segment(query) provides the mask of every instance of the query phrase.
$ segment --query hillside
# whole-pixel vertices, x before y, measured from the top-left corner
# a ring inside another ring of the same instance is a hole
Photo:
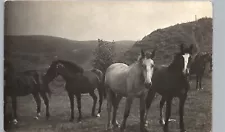
[[[179,44],[184,43],[186,47],[187,46],[191,44],[196,44],[195,41],[196,41],[199,48],[199,51],[211,51],[212,49],[212,18],[202,18],[196,21],[179,24],[162,29],[158,29],[146,36],[140,41],[138,41],[126,52],[121,60],[122,61],[128,64],[129,64],[136,60],[138,55],[139,54],[141,49],[152,51],[155,48],[157,48],[156,56],[155,61],[156,59],[156,63],[161,64],[169,63],[172,59],[173,54],[179,50],[178,48]],[[192,37],[192,29],[195,29],[195,37]],[[197,51],[197,48],[195,48],[195,51]]]
[[[57,37],[37,35],[32,35],[30,36],[5,36],[5,56],[10,59],[13,64],[17,65],[18,70],[36,69],[45,69],[51,62],[54,58],[54,56],[58,56],[61,59],[72,61],[81,65],[87,68],[91,67],[89,62],[93,58],[92,53],[92,52],[98,44],[97,39],[96,40],[84,41],[78,41]],[[121,56],[127,49],[127,47],[131,47],[134,42],[132,41],[120,41],[116,42],[116,50],[118,56]]]

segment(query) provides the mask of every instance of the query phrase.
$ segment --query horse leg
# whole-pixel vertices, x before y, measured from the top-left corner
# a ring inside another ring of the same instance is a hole
[[[160,122],[159,120],[160,124],[164,125],[165,123],[163,116],[163,107],[165,103],[165,101],[166,101],[164,97],[163,96],[160,102]]]
[[[117,95],[115,99],[115,101],[114,99],[112,103],[113,105],[113,116],[112,121],[113,127],[119,127],[119,124],[116,119],[117,112],[119,103],[121,101],[122,97],[123,96]]]
[[[199,78],[198,74],[197,76],[196,74],[196,90],[198,90]]]
[[[77,121],[77,122],[81,122],[82,117],[81,108],[81,94],[76,94],[75,97],[76,95],[77,105],[77,106],[79,114]],[[71,119],[74,119],[74,98],[73,100],[72,98],[71,111]],[[73,96],[71,97],[73,98]],[[72,105],[73,103],[73,107]]]
[[[202,84],[202,74],[199,78],[199,85],[200,89],[203,89]]]
[[[40,92],[40,94],[44,101],[46,108],[46,119],[48,120],[50,116],[49,109],[49,100],[45,92]]]
[[[186,96],[180,97],[179,109],[180,121],[180,126],[181,132],[185,132],[186,131],[184,127],[183,114],[184,116],[184,106],[187,96],[188,95],[184,95]]]
[[[171,115],[171,103],[172,99],[170,97],[168,100],[167,98],[166,105],[166,118],[164,128],[164,132],[168,132],[168,127],[169,119]]]
[[[93,91],[89,93],[90,95],[93,99],[93,104],[92,111],[92,115],[93,117],[97,115],[95,115],[95,110],[97,101],[97,97],[95,93],[93,92],[95,91]]]
[[[40,115],[41,107],[41,101],[40,97],[38,93],[32,93],[33,96],[37,105],[37,114],[35,118],[36,119],[38,120],[41,114]]]
[[[71,116],[69,121],[72,122],[74,119],[74,94],[69,92],[68,90],[69,101],[70,99],[71,111]],[[77,97],[77,96],[76,95],[76,97]]]
[[[106,130],[112,129],[111,128],[111,116],[112,102],[113,98],[112,100],[112,92],[109,88],[107,91],[107,104],[108,118]]]
[[[144,118],[146,110],[145,99],[145,97],[141,97],[140,100],[140,131],[142,132],[146,132],[147,130],[145,126],[145,118]]]
[[[103,90],[102,92],[103,89],[102,88],[98,88],[99,98],[99,107],[97,117],[100,117],[101,110],[103,99]]]
[[[13,123],[16,124],[18,123],[17,118],[17,101],[16,96],[11,96],[12,101],[13,115]]]
[[[127,97],[126,102],[125,108],[124,115],[122,123],[121,128],[120,127],[121,132],[123,132],[126,127],[126,121],[130,113],[131,103],[132,105],[133,99],[132,97]]]
[[[147,118],[149,109],[150,109],[152,102],[154,99],[156,92],[152,90],[149,90],[146,100],[145,99],[146,105],[146,111],[144,119],[145,121],[145,126],[149,125],[148,124]]]

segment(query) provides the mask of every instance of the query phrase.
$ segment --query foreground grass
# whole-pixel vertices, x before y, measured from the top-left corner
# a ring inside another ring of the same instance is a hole
[[[42,102],[42,116],[38,121],[33,118],[36,112],[36,105],[31,95],[26,97],[22,97],[18,98],[18,107],[19,123],[16,125],[11,125],[8,131],[11,132],[68,132],[72,131],[81,132],[104,132],[107,121],[106,104],[105,100],[102,108],[103,110],[100,118],[95,118],[91,117],[91,113],[92,101],[91,97],[87,95],[82,95],[82,108],[83,118],[82,123],[77,123],[76,120],[73,123],[69,122],[70,112],[70,105],[68,97],[66,93],[63,88],[54,88],[53,95],[50,101],[50,112],[51,116],[50,120],[45,120],[45,107]],[[192,81],[191,86],[185,106],[185,114],[184,119],[186,128],[188,132],[208,132],[211,130],[212,120],[211,114],[212,98],[212,86],[211,79],[207,78],[204,78],[203,83],[204,90],[198,91],[195,90],[195,81]],[[149,112],[149,122],[148,130],[154,132],[163,132],[162,127],[158,122],[159,118],[159,102],[160,96],[157,96],[153,103],[151,108]],[[127,132],[135,132],[139,131],[139,100],[135,99],[133,104],[130,115],[127,121]],[[178,103],[178,99],[174,99],[172,106],[172,113],[171,118],[177,120],[173,122],[170,122],[169,126],[170,132],[179,132],[179,122]],[[120,104],[118,111],[117,118],[121,123],[123,115],[125,99],[123,99]],[[78,115],[76,105],[76,100],[75,103],[75,119]],[[97,104],[96,111],[97,112],[98,105]],[[115,130],[116,132],[120,130]]]

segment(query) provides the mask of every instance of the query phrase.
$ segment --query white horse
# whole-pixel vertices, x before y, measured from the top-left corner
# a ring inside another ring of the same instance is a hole
[[[107,105],[108,117],[107,130],[112,128],[110,127],[114,126],[112,127],[118,127],[119,125],[116,120],[116,115],[118,107],[118,105],[122,97],[126,97],[126,104],[122,126],[120,128],[121,131],[125,130],[127,117],[129,116],[131,105],[134,98],[140,98],[140,127],[141,131],[146,131],[144,124],[145,104],[145,98],[152,83],[151,79],[153,74],[154,68],[154,63],[153,59],[155,55],[155,49],[152,53],[146,52],[146,53],[142,50],[141,49],[141,54],[136,62],[132,64],[129,66],[123,63],[115,63],[108,67],[106,71],[105,78],[105,84],[107,92]],[[113,105],[113,114],[112,123],[111,120],[111,109]]]

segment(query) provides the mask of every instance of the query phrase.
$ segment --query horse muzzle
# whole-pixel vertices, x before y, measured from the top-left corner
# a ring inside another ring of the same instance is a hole
[[[151,85],[152,87],[152,82],[148,83],[146,83],[144,84],[146,89],[150,89]]]
[[[183,71],[183,74],[187,76],[190,74],[190,70],[189,69],[185,69],[187,70]]]

